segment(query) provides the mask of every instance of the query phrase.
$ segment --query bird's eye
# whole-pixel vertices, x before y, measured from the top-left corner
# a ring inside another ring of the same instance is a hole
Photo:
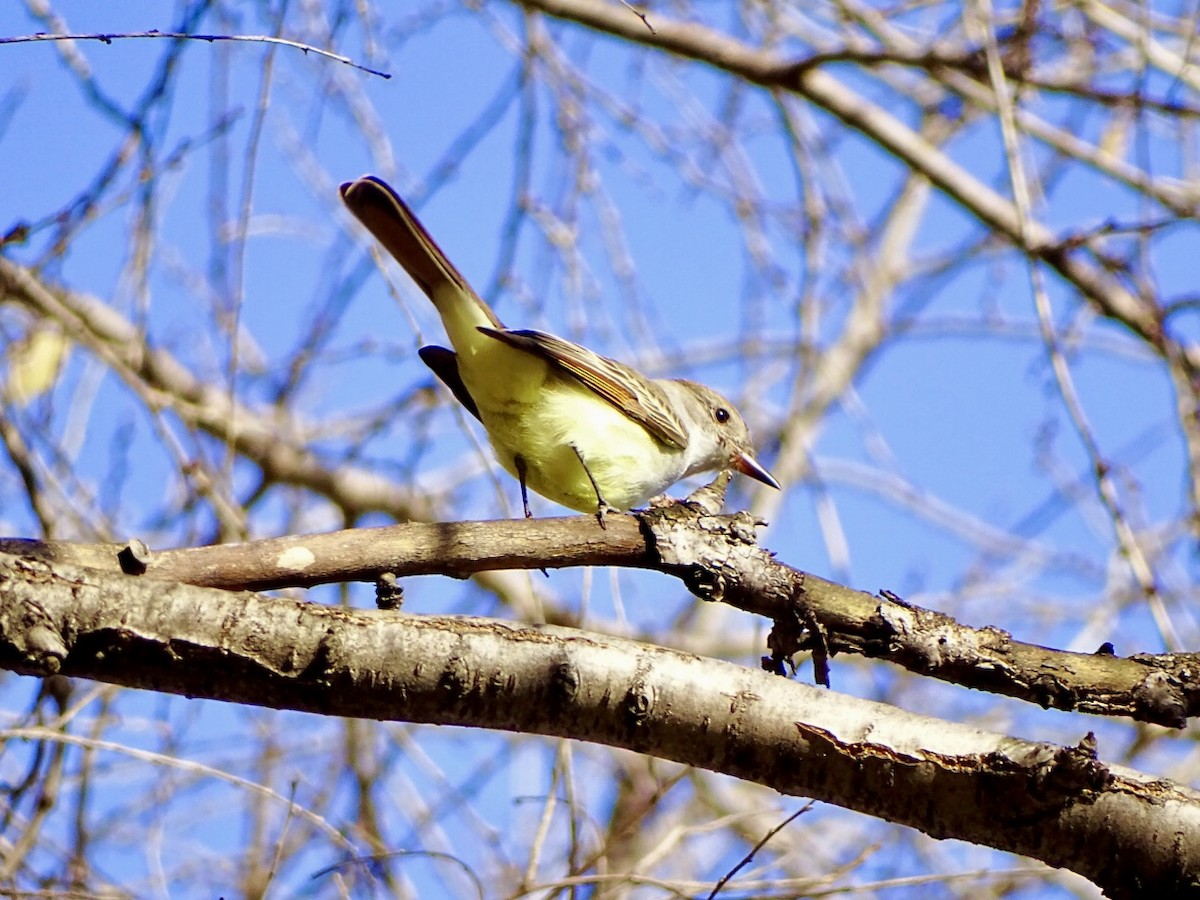
[[[718,423],[723,424],[729,421],[730,417],[729,411],[723,407],[717,407],[714,411],[714,417]]]

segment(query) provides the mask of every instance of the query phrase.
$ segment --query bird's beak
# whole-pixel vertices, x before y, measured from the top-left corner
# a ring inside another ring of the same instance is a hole
[[[763,483],[776,489],[780,489],[780,485],[773,476],[746,451],[740,451],[733,457],[732,465],[740,472]]]

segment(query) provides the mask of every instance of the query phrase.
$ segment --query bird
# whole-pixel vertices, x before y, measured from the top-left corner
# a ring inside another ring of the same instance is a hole
[[[482,423],[499,464],[519,481],[524,515],[531,518],[528,490],[576,511],[594,513],[603,528],[606,512],[631,510],[662,494],[679,479],[707,471],[733,469],[776,489],[781,486],[754,457],[748,428],[738,410],[718,392],[690,380],[649,378],[631,367],[570,341],[542,331],[507,328],[447,257],[399,194],[378,176],[366,175],[341,185],[339,194],[348,209],[395,259],[433,303],[442,320],[451,348],[427,345],[418,355],[469,413]]]

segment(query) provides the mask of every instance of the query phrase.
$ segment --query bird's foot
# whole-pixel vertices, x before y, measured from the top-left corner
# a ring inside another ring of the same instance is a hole
[[[608,513],[620,514],[624,511],[610,505],[601,498],[597,506],[597,510],[595,515],[599,525],[602,529],[607,530],[606,517]]]

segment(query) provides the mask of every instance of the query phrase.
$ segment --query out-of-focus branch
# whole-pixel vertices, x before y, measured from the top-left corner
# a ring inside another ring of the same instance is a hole
[[[1058,152],[1093,167],[1108,177],[1150,197],[1177,216],[1194,217],[1200,213],[1200,186],[1171,179],[1157,178],[1101,146],[1091,144],[1072,131],[1054,125],[1028,109],[1017,107],[1012,112],[1020,130]],[[853,12],[888,49],[881,60],[923,69],[930,73],[932,83],[951,90],[974,106],[991,113],[998,112],[997,98],[986,82],[986,65],[978,52],[959,55],[958,64],[914,38],[910,33],[898,27],[877,9],[856,0],[839,0],[842,6]],[[1138,104],[1139,97],[1106,94],[1095,98],[1105,106]],[[1031,86],[1058,91],[1067,90],[1068,80],[1060,77],[1058,83],[1042,84],[1034,78]],[[810,67],[823,65],[829,56],[823,52],[805,58],[804,65]],[[1022,84],[1030,84],[1029,73],[1019,68],[1008,77]],[[1084,89],[1078,88],[1081,99],[1092,99]],[[969,71],[965,64],[967,58],[974,64]],[[1188,115],[1186,107],[1174,114]],[[864,64],[873,65],[869,55]]]
[[[809,454],[820,424],[859,376],[867,362],[881,347],[890,333],[888,326],[891,296],[897,284],[907,273],[906,261],[923,212],[928,208],[929,181],[916,175],[908,178],[888,212],[869,266],[864,266],[865,277],[838,335],[816,358],[810,370],[803,372],[793,388],[794,407],[785,418],[775,469],[786,483],[797,483],[809,475]],[[753,512],[772,520],[785,498],[781,493],[759,491]]]
[[[291,434],[296,430],[279,409],[259,410],[232,402],[226,389],[201,381],[166,350],[148,348],[135,327],[110,307],[93,298],[47,286],[34,272],[0,257],[0,299],[21,303],[38,315],[60,323],[72,341],[91,350],[143,398],[150,409],[167,408],[189,426],[197,428],[232,446],[240,455],[259,466],[268,481],[302,486],[330,500],[351,520],[367,512],[384,512],[398,519],[428,519],[432,512],[423,497],[371,472],[350,466],[328,467]]]
[[[1027,253],[1042,260],[1091,300],[1102,313],[1120,322],[1156,347],[1162,346],[1163,336],[1158,311],[1131,293],[1113,277],[1058,240],[1045,225],[1031,221],[1025,229],[1013,204],[973,175],[886,110],[863,97],[824,70],[779,57],[775,52],[760,50],[700,24],[675,22],[654,16],[655,33],[650,33],[616,5],[598,0],[521,0],[522,5],[631,41],[654,47],[719,68],[762,87],[794,93],[821,107],[925,177],[975,218]]]
[[[1153,613],[1167,648],[1181,650],[1181,644],[1163,604],[1150,561],[1125,512],[1108,462],[1105,458],[1081,400],[1056,327],[1050,299],[1041,269],[1031,265],[1029,272],[1040,328],[1063,405],[1088,456],[1095,478],[1097,493],[1111,520],[1121,553]],[[989,0],[977,0],[978,17],[968,16],[968,29],[985,46],[990,80],[998,109],[1014,202],[1024,231],[1032,220],[1032,194],[1023,162],[1015,120],[1013,95],[1009,88],[993,28],[994,11]]]

